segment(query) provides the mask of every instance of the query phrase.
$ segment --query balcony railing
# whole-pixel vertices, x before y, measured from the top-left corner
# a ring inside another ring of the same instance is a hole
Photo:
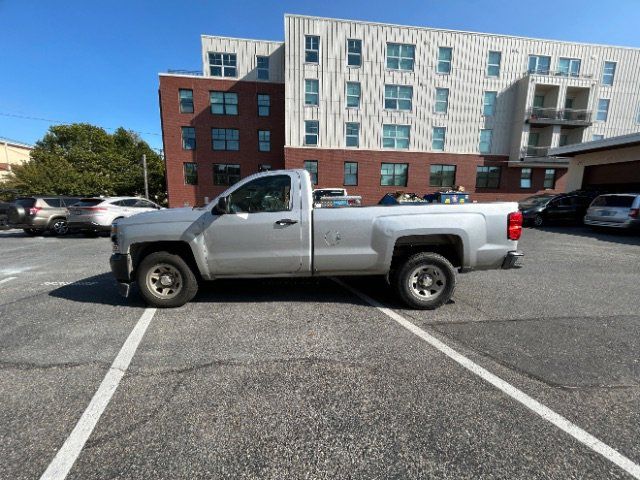
[[[569,72],[562,70],[555,70],[540,68],[536,69],[531,69],[527,71],[527,74],[532,75],[530,74],[549,76],[564,77],[573,78],[592,79],[594,78],[593,74],[589,73],[583,73],[579,72],[577,73],[573,72]]]
[[[590,110],[570,109],[562,109],[535,107],[532,107],[527,110],[527,121],[530,123],[557,124],[568,124],[582,126],[587,126],[591,124],[592,113]]]
[[[169,69],[168,68],[167,73],[172,74],[182,75],[199,76],[203,76],[203,72],[199,70],[199,71],[188,70],[176,69]]]
[[[522,153],[521,157],[546,157],[548,153],[548,150],[552,147],[548,146],[532,146],[530,145],[523,148],[521,153]]]

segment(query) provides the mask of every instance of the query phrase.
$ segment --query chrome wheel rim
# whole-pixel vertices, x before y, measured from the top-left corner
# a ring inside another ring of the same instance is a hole
[[[156,297],[162,299],[171,299],[177,296],[181,291],[183,287],[183,279],[179,270],[170,264],[163,263],[156,265],[149,270],[146,276],[146,282],[148,290]]]
[[[446,277],[442,269],[433,265],[424,265],[415,268],[408,277],[408,283],[409,289],[414,296],[422,300],[432,300],[440,296],[446,287],[447,283]]]
[[[53,225],[53,231],[58,235],[65,235],[68,231],[68,227],[66,221],[62,220],[57,220]]]
[[[539,227],[540,226],[543,224],[543,220],[541,216],[539,215],[537,215],[534,219],[534,225]]]

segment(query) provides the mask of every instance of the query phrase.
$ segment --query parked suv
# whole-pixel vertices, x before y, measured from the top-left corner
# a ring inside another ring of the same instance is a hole
[[[20,197],[15,200],[9,208],[8,213],[8,225],[13,228],[20,228],[30,235],[40,235],[47,231],[54,235],[64,235],[68,233],[67,219],[67,207],[79,201],[79,198],[73,197],[51,196],[34,196],[32,197]]]
[[[640,194],[636,193],[630,194],[611,194],[601,195],[594,199],[587,211],[584,219],[584,223],[592,227],[606,227],[627,229],[630,228],[640,228]]]
[[[550,223],[577,223],[581,222],[589,205],[597,193],[582,191],[577,191],[568,193],[556,195],[542,194],[529,197],[519,202],[519,208],[523,215],[525,223],[530,223],[537,227]]]
[[[68,209],[68,215],[67,219],[69,227],[72,231],[80,231],[90,236],[95,235],[100,232],[109,232],[112,224],[115,220],[128,217],[143,212],[157,210],[162,207],[146,199],[135,197],[109,197],[107,198],[83,198],[72,207]]]

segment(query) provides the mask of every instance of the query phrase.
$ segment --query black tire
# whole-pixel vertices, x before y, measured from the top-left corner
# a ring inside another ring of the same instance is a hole
[[[50,221],[48,230],[52,236],[64,236],[68,234],[69,230],[67,222],[65,218],[56,218]]]
[[[537,214],[534,218],[532,222],[533,226],[537,227],[537,228],[541,227],[545,224],[545,220],[543,216],[539,214]]]
[[[439,254],[428,252],[422,252],[409,257],[394,274],[391,279],[401,299],[411,308],[431,310],[439,307],[446,303],[452,298],[456,283],[456,270],[447,259]],[[423,268],[425,272],[420,272]]]
[[[198,282],[194,273],[187,263],[178,255],[163,251],[153,253],[144,258],[137,269],[136,278],[139,290],[142,297],[149,305],[159,308],[168,308],[179,307],[187,303],[194,298],[198,290]],[[159,277],[156,283],[158,289],[151,287],[152,281],[147,281],[149,276],[159,269],[163,268],[162,266],[179,273],[179,280],[177,280],[178,275],[170,275],[172,281],[179,281],[180,288],[173,294],[169,293],[167,297],[163,298],[163,294],[159,290],[166,289],[170,290],[171,286],[166,287],[161,284]]]

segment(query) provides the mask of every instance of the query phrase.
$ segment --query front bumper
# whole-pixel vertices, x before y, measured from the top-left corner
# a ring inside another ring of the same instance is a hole
[[[127,298],[129,293],[130,285],[132,281],[132,264],[130,255],[117,253],[110,256],[110,268],[118,284],[120,294]]]
[[[524,255],[524,253],[517,251],[510,251],[505,257],[502,264],[502,269],[506,269],[519,268],[522,266],[518,264],[519,259],[521,259]]]

